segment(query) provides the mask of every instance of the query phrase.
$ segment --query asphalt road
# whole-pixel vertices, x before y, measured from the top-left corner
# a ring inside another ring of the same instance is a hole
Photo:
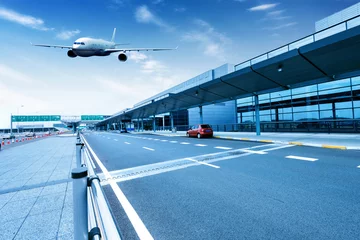
[[[108,200],[124,239],[137,239],[151,236],[155,239],[359,239],[360,205],[360,164],[359,151],[326,149],[309,147],[213,139],[203,139],[146,135],[102,133],[86,133],[85,137],[112,177],[117,177],[117,184],[139,217],[140,222],[130,214],[128,207],[113,190],[108,181],[102,182]],[[104,178],[98,165],[99,178]],[[141,235],[148,230],[148,235]]]

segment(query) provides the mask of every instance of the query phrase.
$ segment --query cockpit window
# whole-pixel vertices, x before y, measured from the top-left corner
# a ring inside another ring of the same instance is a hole
[[[85,45],[85,43],[83,42],[81,42],[81,45]]]
[[[74,45],[85,45],[85,43],[83,42],[74,42]]]

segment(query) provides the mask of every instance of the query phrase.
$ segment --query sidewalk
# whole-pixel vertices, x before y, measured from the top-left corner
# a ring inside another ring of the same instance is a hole
[[[317,147],[328,148],[355,150],[360,150],[360,134],[337,134],[315,133],[261,133],[261,136],[256,136],[256,133],[250,132],[214,132],[214,138],[248,141],[266,142],[273,143],[289,144],[298,145]],[[149,131],[145,131],[143,132],[131,132],[137,134],[142,133],[171,136],[186,136],[186,131],[180,131],[173,133],[170,131],[159,131],[155,132]]]
[[[72,194],[71,171],[75,166],[75,149],[76,137],[52,137],[39,141],[35,141],[28,144],[18,146],[0,151],[0,239],[73,239],[73,209]]]

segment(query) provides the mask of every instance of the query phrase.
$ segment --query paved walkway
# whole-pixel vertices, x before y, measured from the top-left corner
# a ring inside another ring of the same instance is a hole
[[[73,239],[73,209],[72,194],[71,169],[75,167],[75,149],[76,137],[51,137],[42,140],[33,142],[8,149],[4,148],[0,153],[0,239]]]
[[[256,133],[248,132],[214,132],[214,137],[219,138],[236,140],[249,141],[269,142],[287,144],[291,144],[309,146],[316,147],[331,148],[355,150],[360,150],[360,134],[337,134],[315,133],[262,133],[261,136],[256,136]],[[186,136],[186,131],[179,131],[175,133],[168,131],[159,131],[155,132],[149,131],[139,132],[140,133],[146,133],[163,135],[172,136]],[[136,131],[131,133],[137,133]]]

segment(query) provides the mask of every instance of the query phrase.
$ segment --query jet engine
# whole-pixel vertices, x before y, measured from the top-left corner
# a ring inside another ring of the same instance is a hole
[[[120,53],[118,56],[118,60],[122,62],[125,62],[127,59],[127,55],[124,53]]]
[[[71,50],[70,49],[67,53],[68,57],[74,58],[78,56]]]

